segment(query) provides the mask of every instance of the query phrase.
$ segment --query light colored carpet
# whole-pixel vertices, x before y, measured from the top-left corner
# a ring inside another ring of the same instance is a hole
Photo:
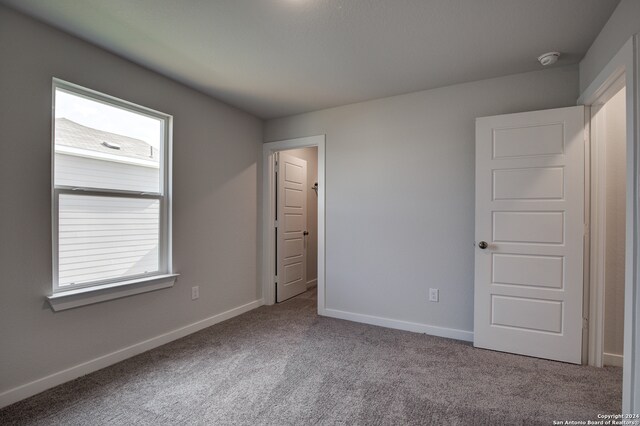
[[[315,314],[316,299],[312,291],[277,306],[260,308],[187,337],[37,395],[0,411],[0,424],[79,425],[147,425],[180,424],[209,425],[303,425],[308,424],[419,425],[550,425],[553,420],[595,419],[598,413],[620,413],[621,369],[584,367],[477,349],[458,341],[320,317]]]

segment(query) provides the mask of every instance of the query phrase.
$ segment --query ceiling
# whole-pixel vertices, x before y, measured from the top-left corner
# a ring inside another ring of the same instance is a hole
[[[464,82],[541,69],[536,56],[553,49],[562,52],[563,56],[556,66],[579,62],[617,5],[619,0],[181,0],[0,0],[10,6],[262,118],[271,118]]]

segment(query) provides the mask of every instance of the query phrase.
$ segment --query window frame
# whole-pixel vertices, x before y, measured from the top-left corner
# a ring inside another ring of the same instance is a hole
[[[101,290],[107,287],[126,286],[172,275],[171,206],[172,144],[172,133],[173,117],[167,114],[57,78],[53,78],[52,91],[51,154],[52,231],[52,292],[54,296],[69,292],[78,293],[78,291],[88,292],[94,289]],[[162,145],[160,150],[159,192],[150,192],[56,185],[55,180],[55,159],[56,155],[55,120],[56,94],[57,90],[149,117],[162,121],[161,139]],[[87,196],[117,198],[154,199],[159,200],[159,225],[158,270],[152,272],[92,281],[84,283],[60,286],[58,273],[59,267],[59,200],[61,195]]]

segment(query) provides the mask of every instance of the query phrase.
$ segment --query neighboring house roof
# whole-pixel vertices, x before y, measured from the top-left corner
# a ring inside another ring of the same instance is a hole
[[[56,145],[65,146],[100,153],[142,160],[159,161],[159,151],[147,143],[141,140],[129,137],[87,127],[65,118],[56,118],[55,123],[55,137]]]

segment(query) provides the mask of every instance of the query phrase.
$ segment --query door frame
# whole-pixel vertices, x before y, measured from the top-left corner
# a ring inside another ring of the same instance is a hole
[[[275,153],[286,150],[318,146],[318,186],[317,231],[318,235],[317,262],[317,292],[318,314],[324,314],[325,308],[325,135],[313,136],[263,143],[262,165],[263,177],[262,200],[262,243],[261,260],[262,292],[264,305],[273,305],[275,301],[275,234],[274,230],[275,220],[275,196],[277,183],[275,177]]]
[[[640,280],[640,240],[639,236],[640,226],[640,189],[638,179],[640,167],[640,86],[640,65],[638,61],[640,54],[640,36],[637,34],[628,40],[578,99],[578,103],[589,107],[596,104],[619,78],[624,75],[626,90],[627,177],[626,234],[625,279],[624,343],[622,411],[625,413],[632,413],[640,411],[640,338],[640,289],[638,284]],[[588,312],[590,322],[598,313],[591,309],[598,306],[590,300]],[[589,342],[590,353],[594,343],[590,337]],[[585,262],[591,259],[585,255]],[[590,334],[596,330],[590,330]]]
[[[605,264],[606,242],[606,198],[607,194],[606,181],[606,141],[603,133],[606,122],[606,112],[603,107],[625,84],[625,76],[624,71],[590,106],[585,123],[589,123],[590,147],[590,173],[587,174],[591,183],[587,182],[587,193],[590,189],[590,204],[585,207],[591,211],[586,222],[589,226],[588,239],[584,242],[590,246],[585,248],[585,263],[588,263],[588,275],[584,278],[588,285],[588,299],[585,310],[588,314],[588,364],[597,367],[602,367],[604,363],[604,328],[605,296]]]

